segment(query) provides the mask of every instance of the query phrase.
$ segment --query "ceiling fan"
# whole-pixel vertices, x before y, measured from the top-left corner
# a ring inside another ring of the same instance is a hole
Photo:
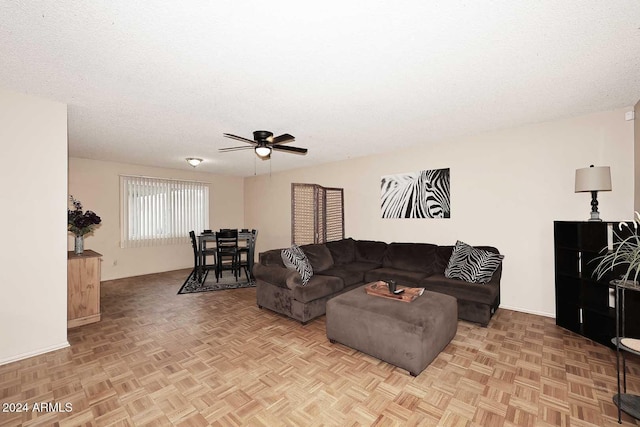
[[[281,151],[298,154],[306,154],[308,150],[304,148],[285,146],[279,145],[294,141],[295,137],[289,134],[283,134],[273,138],[273,133],[269,131],[260,130],[253,132],[254,141],[252,140],[231,134],[226,133],[222,134],[226,137],[251,144],[251,146],[240,146],[224,148],[219,149],[219,152],[225,152],[249,149],[253,148],[256,154],[263,160],[269,159],[271,154],[272,150]]]

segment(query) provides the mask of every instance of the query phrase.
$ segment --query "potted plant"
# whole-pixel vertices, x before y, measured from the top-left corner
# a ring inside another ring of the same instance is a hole
[[[84,235],[93,231],[95,227],[101,223],[101,218],[92,211],[88,210],[85,212],[82,211],[82,206],[81,202],[70,195],[70,200],[73,206],[73,209],[68,209],[68,231],[72,232],[75,236],[74,253],[79,255],[83,253],[84,247]]]
[[[599,262],[593,273],[599,281],[607,273],[618,274],[623,271],[618,280],[624,283],[637,286],[638,277],[640,274],[640,237],[637,232],[640,221],[640,214],[636,211],[633,226],[626,222],[619,222],[618,227],[620,233],[624,232],[624,238],[614,230],[615,239],[611,251],[606,247],[602,250],[607,252],[600,257],[596,258]]]

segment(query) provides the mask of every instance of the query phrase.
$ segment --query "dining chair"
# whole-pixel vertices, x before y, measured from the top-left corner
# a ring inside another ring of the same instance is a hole
[[[236,281],[238,281],[239,271],[238,242],[238,233],[237,229],[222,229],[216,233],[216,250],[217,254],[216,273],[216,281],[218,281],[224,270],[232,270],[234,274]]]
[[[191,230],[189,234],[191,241],[194,257],[194,267],[189,277],[194,279],[203,284],[208,275],[209,270],[215,268],[215,258],[214,259],[214,264],[206,264],[206,256],[203,255],[199,249],[196,236],[195,231]],[[214,250],[207,250],[207,255],[212,255],[215,257],[215,252],[210,252]]]
[[[249,232],[251,233],[249,240],[248,238],[245,246],[239,246],[238,250],[239,252],[239,261],[240,267],[244,269],[247,280],[250,280],[250,276],[253,277],[252,271],[252,263],[250,257],[255,247],[255,242],[257,235],[257,230],[253,229]]]
[[[214,270],[217,278],[217,271],[216,267],[217,263],[217,253],[216,249],[211,247],[207,248],[207,240],[201,240],[199,248],[200,258],[203,270],[209,271],[210,270]],[[213,263],[207,264],[207,257],[213,257]],[[213,242],[212,239],[208,241]],[[211,233],[210,231],[207,233]]]

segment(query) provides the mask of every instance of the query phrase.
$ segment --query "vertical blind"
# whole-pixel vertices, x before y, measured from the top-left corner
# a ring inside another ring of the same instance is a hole
[[[120,179],[121,213],[121,247],[131,247],[154,246],[169,244],[189,243],[189,230],[201,231],[209,227],[209,189],[206,183],[145,177],[127,176],[122,175]]]

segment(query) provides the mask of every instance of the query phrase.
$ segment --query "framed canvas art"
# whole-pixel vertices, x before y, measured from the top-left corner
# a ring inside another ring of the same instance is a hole
[[[383,176],[381,180],[381,206],[382,218],[450,218],[450,168],[444,169],[425,170],[417,172],[389,175]]]

